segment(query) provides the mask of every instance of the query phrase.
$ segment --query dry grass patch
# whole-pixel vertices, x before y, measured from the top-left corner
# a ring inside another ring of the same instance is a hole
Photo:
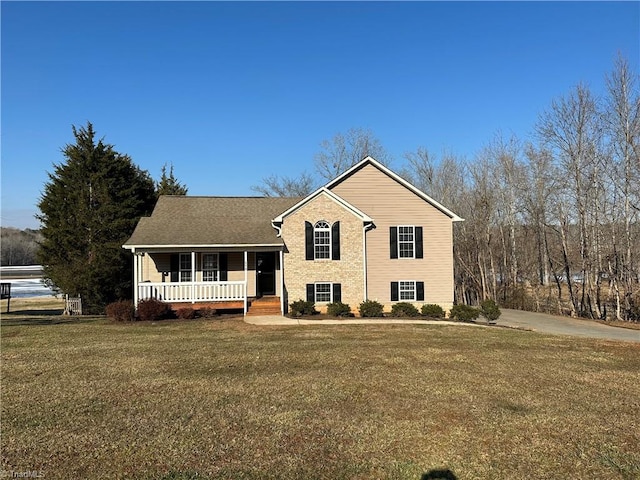
[[[630,479],[640,477],[640,345],[549,336],[498,329],[476,329],[439,325],[349,325],[293,327],[256,327],[237,321],[191,321],[150,324],[71,324],[2,327],[2,468],[6,471],[42,470],[48,478],[78,478],[417,479],[432,468],[449,468],[459,479],[600,478]]]

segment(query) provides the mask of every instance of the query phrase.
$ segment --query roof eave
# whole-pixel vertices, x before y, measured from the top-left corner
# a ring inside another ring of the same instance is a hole
[[[189,248],[197,249],[212,248],[254,248],[258,247],[281,248],[285,245],[282,243],[270,243],[268,244],[126,244],[122,245],[122,248],[134,251],[137,249],[142,249],[161,248],[165,249],[172,248],[180,249]]]

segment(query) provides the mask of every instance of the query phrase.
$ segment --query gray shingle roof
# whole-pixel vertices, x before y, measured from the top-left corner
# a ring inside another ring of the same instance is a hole
[[[271,220],[298,202],[301,198],[261,197],[204,197],[182,196],[161,196],[158,201],[151,216],[141,218],[132,235],[126,243],[124,247],[143,246],[187,246],[210,245],[250,245],[283,244],[282,239],[276,236],[276,230],[272,227]]]

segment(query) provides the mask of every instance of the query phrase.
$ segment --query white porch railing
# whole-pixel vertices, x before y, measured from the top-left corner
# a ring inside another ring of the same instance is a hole
[[[138,299],[155,298],[167,302],[197,302],[220,301],[238,301],[245,300],[245,294],[246,290],[244,281],[225,281],[221,282],[193,282],[171,283],[152,283],[146,282],[138,284]]]

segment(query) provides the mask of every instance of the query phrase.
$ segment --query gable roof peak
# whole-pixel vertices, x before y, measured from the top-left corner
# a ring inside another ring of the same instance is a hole
[[[369,222],[372,221],[370,217],[335,193],[323,186],[302,199],[297,203],[273,219],[273,223],[281,223],[285,217],[291,214],[320,195],[324,195],[326,196],[365,222]]]
[[[340,183],[345,179],[368,164],[373,166],[411,191],[415,194],[423,199],[446,215],[450,217],[453,222],[465,221],[453,212],[448,209],[425,193],[401,177],[377,160],[370,156],[366,156],[364,159],[357,163],[337,177],[326,184],[323,188],[330,189]]]

